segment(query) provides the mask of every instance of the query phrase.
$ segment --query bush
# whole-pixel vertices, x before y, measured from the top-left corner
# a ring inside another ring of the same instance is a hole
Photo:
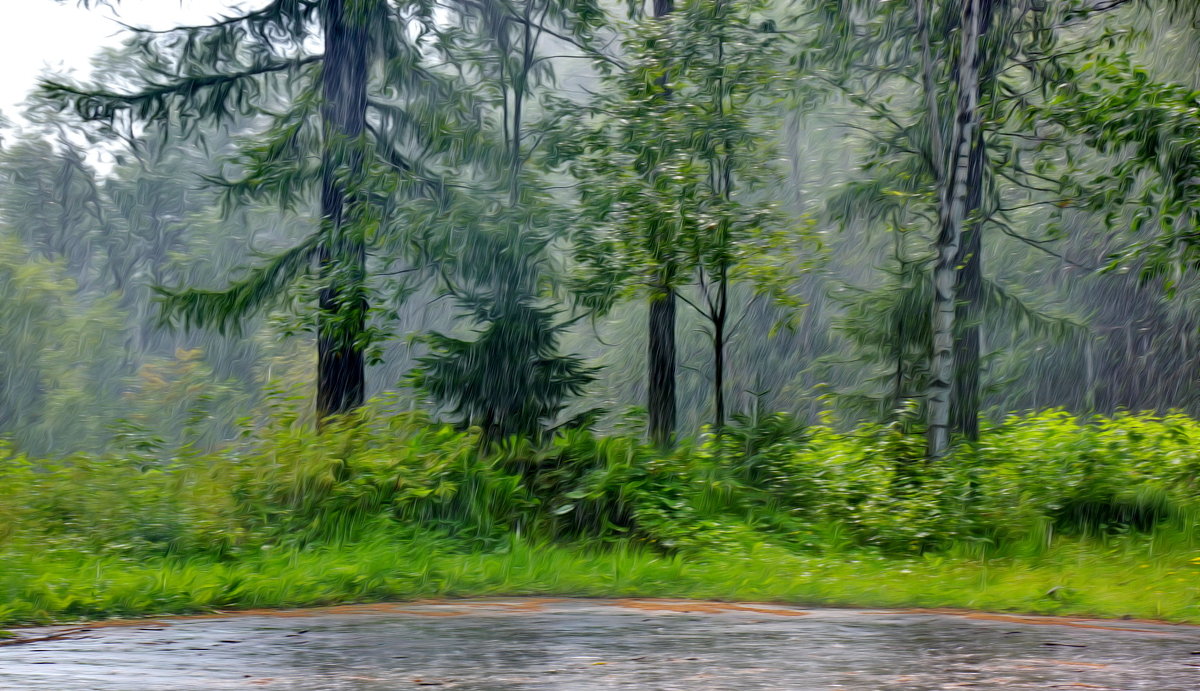
[[[541,446],[513,439],[482,447],[478,434],[433,423],[421,414],[398,412],[384,399],[316,434],[282,422],[220,453],[181,453],[166,459],[142,458],[135,449],[119,456],[74,456],[61,461],[35,461],[0,447],[0,551],[46,550],[124,557],[203,554],[230,561],[250,551],[283,546],[298,549],[354,541],[372,532],[418,529],[440,535],[465,549],[495,549],[513,534],[580,544],[638,543],[665,552],[732,552],[768,544],[791,550],[823,552],[857,547],[897,554],[921,554],[972,543],[993,551],[1050,540],[1057,533],[1099,539],[1169,527],[1190,538],[1197,513],[1198,423],[1183,416],[1126,415],[1083,421],[1060,411],[1015,416],[983,430],[980,442],[935,465],[923,461],[923,441],[895,427],[864,426],[846,434],[821,425],[804,429],[782,415],[734,426],[724,435],[705,434],[664,455],[630,436],[601,437],[581,430],[567,430]]]

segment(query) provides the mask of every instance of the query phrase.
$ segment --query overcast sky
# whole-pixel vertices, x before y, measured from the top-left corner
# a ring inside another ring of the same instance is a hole
[[[120,44],[121,32],[114,16],[129,24],[157,28],[200,22],[211,16],[232,13],[232,8],[261,6],[261,0],[122,0],[115,10],[110,7],[81,8],[76,0],[4,0],[5,14],[0,23],[0,111],[13,120],[19,116],[20,105],[45,69],[72,71],[81,78],[88,74],[89,59],[102,47]]]

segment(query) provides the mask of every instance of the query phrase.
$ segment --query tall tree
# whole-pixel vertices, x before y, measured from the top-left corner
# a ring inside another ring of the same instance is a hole
[[[586,304],[606,310],[621,294],[640,293],[649,298],[648,352],[649,433],[655,443],[668,443],[672,431],[661,426],[675,405],[664,398],[663,377],[674,378],[674,316],[663,304],[685,303],[701,317],[712,355],[711,422],[718,431],[726,421],[725,381],[729,339],[735,325],[734,281],[754,282],[757,289],[782,297],[787,292],[770,280],[787,261],[770,262],[790,255],[788,244],[779,241],[782,222],[763,190],[776,181],[772,172],[773,146],[757,132],[764,118],[776,115],[769,92],[780,34],[762,26],[762,4],[696,0],[679,4],[671,15],[644,21],[627,43],[629,67],[606,80],[609,88],[576,125],[577,141],[559,146],[570,151],[576,176],[580,179],[586,226],[579,236],[577,256],[583,268],[580,290]],[[794,244],[801,238],[798,232],[787,239]]]
[[[972,152],[979,144],[981,82],[979,76],[983,22],[983,0],[963,0],[960,26],[961,48],[955,82],[957,97],[951,134],[947,143],[950,154],[939,187],[938,233],[935,246],[936,258],[933,273],[934,298],[933,311],[931,377],[928,393],[929,454],[934,458],[941,458],[949,448],[951,399],[954,373],[954,328],[957,305],[957,268],[964,227],[969,222],[968,213]]]
[[[569,399],[580,394],[594,374],[579,358],[559,353],[559,342],[567,326],[550,286],[558,282],[549,265],[549,245],[564,234],[565,206],[557,202],[537,161],[545,154],[541,145],[556,127],[556,115],[542,112],[541,99],[556,77],[555,60],[606,59],[592,46],[596,32],[604,26],[606,17],[593,0],[501,0],[482,4],[472,0],[456,0],[450,4],[460,33],[448,55],[479,80],[469,85],[490,115],[484,153],[465,165],[459,179],[470,181],[471,199],[457,198],[453,211],[457,259],[443,271],[445,295],[452,296],[476,334],[472,340],[435,332],[427,336],[433,351],[421,360],[413,381],[441,406],[449,409],[462,423],[480,427],[489,441],[515,434],[535,438],[556,424]]]
[[[647,354],[647,397],[648,431],[652,441],[661,446],[667,445],[675,434],[677,422],[676,383],[677,349],[676,344],[676,322],[677,318],[675,284],[678,278],[679,264],[664,246],[653,254],[658,265],[653,271],[648,297]],[[674,0],[654,0],[653,17],[662,19],[674,10]],[[661,98],[670,99],[670,92],[661,84]]]
[[[934,388],[926,395],[926,420],[944,405],[949,409],[946,437],[958,432],[968,438],[976,436],[983,397],[983,325],[1002,316],[1007,323],[994,323],[997,343],[1008,337],[1002,328],[1016,323],[1035,327],[1044,334],[1061,335],[1066,323],[1021,305],[1015,294],[983,273],[983,254],[1006,236],[1056,257],[1043,243],[1014,230],[1008,211],[1048,202],[1020,197],[1041,194],[1044,181],[1025,158],[1037,136],[1020,130],[1021,114],[1041,87],[1070,79],[1062,63],[1084,45],[1105,41],[1107,34],[1087,25],[1088,17],[1107,8],[1083,2],[1051,4],[1011,0],[981,0],[979,7],[978,124],[968,151],[962,221],[955,257],[942,256],[943,279],[953,267],[955,311],[949,357],[954,365],[947,379],[933,373]],[[818,4],[824,21],[815,53],[806,56],[816,64],[833,68],[828,79],[837,97],[860,109],[864,143],[869,147],[862,171],[868,174],[831,199],[831,210],[844,221],[865,221],[907,231],[921,227],[925,209],[937,210],[938,219],[931,245],[940,250],[946,246],[947,185],[954,173],[951,162],[956,154],[951,141],[961,97],[964,4],[921,1],[910,5]],[[946,354],[943,348],[930,348],[928,366]],[[1001,198],[1023,202],[1006,206]],[[937,312],[929,308],[931,324]]]
[[[371,38],[368,27],[381,19],[382,3],[365,0],[324,0],[319,11],[324,39],[324,58],[321,71],[322,121],[321,175],[320,190],[322,223],[328,225],[317,251],[323,285],[319,295],[317,400],[316,405],[318,418],[348,411],[362,404],[365,396],[364,333],[369,302],[366,293],[366,241],[362,218],[354,219],[353,214],[364,214],[360,197],[364,195],[366,164],[361,141],[366,131],[368,54]]]
[[[317,228],[303,234],[291,248],[272,256],[220,290],[187,287],[164,292],[163,312],[181,317],[185,325],[237,328],[240,320],[255,311],[287,303],[292,285],[316,269],[315,328],[318,337],[317,410],[320,418],[350,410],[363,401],[367,352],[382,335],[368,323],[367,246],[381,247],[385,238],[407,228],[400,214],[385,217],[386,199],[434,195],[440,184],[426,166],[449,150],[444,146],[417,162],[412,143],[427,146],[448,136],[424,117],[430,99],[442,102],[451,111],[446,78],[421,66],[423,52],[434,39],[432,11],[425,3],[381,0],[274,0],[262,8],[203,24],[162,31],[135,30],[134,43],[153,63],[132,90],[118,91],[50,82],[43,85],[44,94],[89,120],[161,122],[192,130],[203,121],[269,122],[269,126],[248,139],[238,158],[242,177],[224,182],[231,201],[270,197],[289,207],[309,205],[315,189],[321,218]],[[325,51],[310,54],[313,39],[320,39]],[[378,112],[378,126],[371,126],[368,111]]]

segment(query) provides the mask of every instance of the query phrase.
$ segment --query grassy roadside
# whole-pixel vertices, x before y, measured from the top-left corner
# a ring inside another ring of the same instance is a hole
[[[1149,618],[1200,624],[1200,421],[1177,416],[1131,415],[1083,420],[1055,411],[1012,417],[942,463],[925,463],[922,439],[892,427],[864,426],[845,433],[776,416],[757,426],[685,441],[666,454],[634,437],[568,432],[539,446],[519,441],[484,448],[475,436],[409,414],[365,411],[362,418],[319,433],[283,425],[228,449],[160,457],[144,449],[50,460],[28,458],[0,445],[0,626],[148,615],[460,596],[516,595],[633,596],[766,601],[872,607],[956,608],[1046,614]]]
[[[304,551],[262,550],[234,561],[220,562],[199,557],[140,560],[66,555],[5,555],[0,575],[0,626],[43,624],[89,619],[274,607],[292,607],[436,597],[539,595],[611,597],[664,597],[872,607],[943,607],[1018,613],[1141,618],[1200,624],[1200,560],[1178,552],[1151,554],[1147,548],[1105,550],[1080,542],[1062,542],[1035,558],[1008,557],[983,561],[953,554],[905,559],[854,551],[822,556],[798,554],[763,545],[738,554],[665,555],[621,545],[600,550],[530,543],[514,538],[502,548],[481,554],[451,550],[432,538],[401,539],[381,537]]]

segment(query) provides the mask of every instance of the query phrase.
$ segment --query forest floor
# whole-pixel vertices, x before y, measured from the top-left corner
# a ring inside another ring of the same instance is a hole
[[[575,689],[620,687],[668,689],[818,689],[841,688],[904,689],[1036,689],[1057,688],[1193,690],[1200,659],[1200,628],[1152,623],[907,610],[803,609],[781,605],[673,600],[510,598],[417,602],[143,620],[19,631],[21,637],[0,645],[0,687],[54,690],[284,688],[296,690],[432,687],[471,689]]]

